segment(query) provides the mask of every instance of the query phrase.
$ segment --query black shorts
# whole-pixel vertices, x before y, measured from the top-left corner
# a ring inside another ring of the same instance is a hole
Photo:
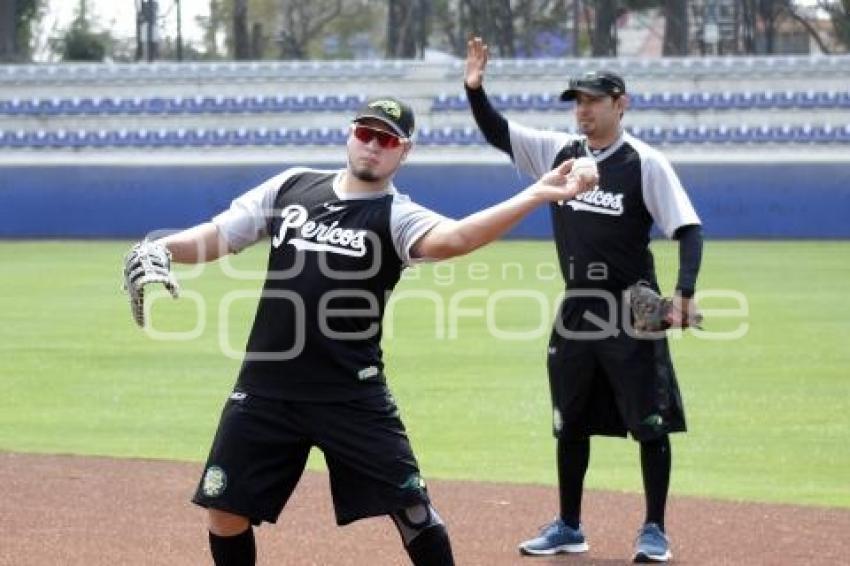
[[[256,397],[235,392],[225,405],[205,469],[193,499],[198,505],[246,516],[254,525],[264,521],[274,523],[291,495],[304,470],[310,448],[315,446],[322,450],[328,467],[337,523],[343,525],[361,518],[386,514],[429,500],[405,430],[393,398],[389,393],[358,400],[328,403],[296,402]]]
[[[582,333],[598,332],[600,327],[584,317],[584,312],[589,311],[608,321],[608,306],[601,302],[567,300],[560,311],[562,325],[556,325],[550,338],[548,368],[553,407],[553,433],[560,438],[582,439],[591,435],[626,436],[628,432],[638,441],[651,440],[672,432],[686,431],[684,409],[666,339],[638,339],[623,331],[618,323],[618,335],[592,339],[565,334],[562,329]]]

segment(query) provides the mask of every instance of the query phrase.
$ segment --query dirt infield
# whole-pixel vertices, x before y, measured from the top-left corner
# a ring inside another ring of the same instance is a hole
[[[0,453],[0,566],[46,566],[194,565],[209,564],[202,511],[187,502],[200,471],[200,465],[173,462]],[[586,496],[585,525],[591,549],[587,555],[551,558],[519,558],[515,546],[555,513],[555,491],[550,487],[432,480],[429,487],[438,508],[448,524],[459,565],[613,564],[627,561],[642,512],[641,498],[637,495],[594,491]],[[676,564],[847,564],[850,553],[850,510],[724,502],[675,496],[670,503],[668,524]],[[388,519],[371,519],[338,529],[333,522],[327,479],[322,473],[307,473],[278,524],[258,529],[259,565],[391,565],[408,563],[394,528]]]

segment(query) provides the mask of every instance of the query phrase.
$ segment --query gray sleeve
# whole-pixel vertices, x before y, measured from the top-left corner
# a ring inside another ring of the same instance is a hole
[[[551,170],[555,157],[562,148],[578,137],[563,132],[534,129],[509,121],[510,142],[515,165],[521,171],[536,179],[540,177]]]
[[[256,242],[267,235],[267,222],[273,211],[274,201],[278,191],[287,178],[300,171],[302,169],[289,169],[278,175],[269,179],[238,197],[232,201],[230,208],[215,216],[212,221],[227,244],[231,252],[236,253]]]
[[[428,258],[421,258],[411,257],[411,248],[418,240],[439,223],[449,219],[414,202],[407,195],[397,194],[394,198],[391,213],[391,229],[393,245],[397,254],[405,265],[409,265],[419,262],[428,261]]]
[[[672,166],[664,156],[656,150],[642,154],[641,161],[643,196],[644,202],[654,221],[668,238],[672,238],[677,229],[682,226],[694,224],[702,224],[689,198]]]

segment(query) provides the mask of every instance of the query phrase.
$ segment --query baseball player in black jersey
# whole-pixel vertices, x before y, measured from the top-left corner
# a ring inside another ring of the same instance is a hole
[[[169,272],[170,260],[182,263],[207,262],[242,249],[262,239],[270,240],[268,272],[235,388],[223,408],[220,423],[193,502],[208,509],[209,539],[216,565],[254,565],[256,554],[252,525],[276,521],[301,476],[312,446],[322,450],[328,467],[337,523],[343,525],[363,517],[391,515],[413,564],[446,566],[454,563],[446,526],[432,505],[387,382],[381,348],[381,325],[386,301],[405,266],[417,261],[438,260],[464,254],[498,238],[541,203],[571,198],[596,185],[596,173],[571,173],[572,161],[563,164],[514,197],[455,222],[411,202],[392,185],[393,176],[411,149],[414,120],[411,107],[392,97],[370,100],[353,119],[347,143],[348,166],[340,170],[289,169],[235,199],[230,208],[208,222],[162,239],[135,246],[124,266],[137,322],[144,325],[141,284],[161,281],[176,294],[176,284]]]
[[[548,369],[553,408],[553,430],[556,438],[560,504],[560,515],[536,537],[521,543],[518,550],[526,556],[588,551],[580,519],[584,477],[588,466],[591,435],[625,436],[629,433],[639,442],[646,501],[646,519],[638,534],[633,559],[637,562],[668,561],[671,555],[664,520],[671,465],[669,433],[685,431],[684,410],[664,334],[645,340],[626,329],[631,325],[629,309],[622,309],[624,289],[643,280],[658,290],[649,243],[652,224],[679,241],[680,268],[673,304],[666,321],[672,326],[686,326],[696,313],[692,301],[702,250],[701,223],[670,163],[661,154],[625,132],[620,124],[628,102],[624,80],[614,73],[600,71],[571,80],[561,99],[575,102],[575,115],[580,135],[532,129],[505,119],[491,106],[482,87],[488,48],[479,37],[469,40],[464,83],[475,120],[489,143],[507,153],[518,168],[536,178],[564,160],[581,157],[592,158],[598,168],[599,186],[570,200],[550,204],[555,243],[567,291],[552,333],[548,353]],[[616,321],[613,329],[600,321]]]

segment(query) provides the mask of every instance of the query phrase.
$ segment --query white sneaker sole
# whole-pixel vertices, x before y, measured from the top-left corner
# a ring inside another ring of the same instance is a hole
[[[585,542],[583,543],[566,545],[562,545],[543,550],[530,549],[520,545],[519,550],[520,554],[530,556],[548,556],[567,553],[583,553],[589,551],[589,545]]]
[[[655,555],[642,552],[638,552],[634,555],[633,560],[634,563],[659,563],[668,562],[672,557],[672,553],[668,550],[665,554],[661,555]]]

